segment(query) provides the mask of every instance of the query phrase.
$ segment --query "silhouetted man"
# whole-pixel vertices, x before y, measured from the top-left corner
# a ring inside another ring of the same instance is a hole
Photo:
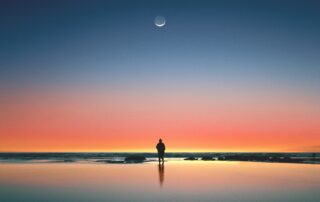
[[[162,160],[162,163],[164,163],[164,157],[165,149],[165,145],[162,141],[162,139],[159,139],[159,141],[156,147],[157,151],[158,151],[158,155],[159,163],[160,164]]]

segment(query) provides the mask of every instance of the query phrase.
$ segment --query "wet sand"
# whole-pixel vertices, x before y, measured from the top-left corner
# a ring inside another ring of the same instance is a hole
[[[140,164],[114,164],[90,162],[30,163],[22,162],[0,163],[0,201],[13,202],[28,201],[67,201],[90,201],[94,202],[107,201],[111,202],[116,201],[200,201],[241,202],[254,201],[269,202],[273,201],[308,202],[320,201],[320,165],[283,163],[243,162],[219,161],[185,161],[181,159],[168,159],[163,167],[153,161]]]

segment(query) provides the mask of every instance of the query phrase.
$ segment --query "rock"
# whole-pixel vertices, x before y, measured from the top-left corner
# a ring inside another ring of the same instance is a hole
[[[147,159],[143,156],[129,156],[125,158],[125,162],[129,162],[130,164],[130,162],[135,163],[142,162],[146,160]]]
[[[183,160],[198,160],[198,158],[192,157],[188,157]]]
[[[124,161],[116,160],[108,160],[104,161],[105,163],[114,164],[124,164],[125,162]]]
[[[225,160],[225,157],[224,156],[220,156],[219,158],[218,156],[218,160]]]
[[[216,160],[212,158],[214,157],[210,156],[204,156],[203,155],[202,160]]]

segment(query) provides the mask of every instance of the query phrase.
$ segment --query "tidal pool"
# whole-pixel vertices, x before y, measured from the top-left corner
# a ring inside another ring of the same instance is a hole
[[[250,201],[269,202],[279,201],[284,202],[311,202],[320,201],[320,165],[304,164],[269,163],[212,161],[185,161],[177,159],[170,159],[163,166],[159,166],[157,162],[150,162],[139,164],[115,164],[79,162],[67,163],[34,163],[18,162],[10,163],[4,162],[0,163],[0,201],[7,202],[36,202],[40,201],[53,202],[89,201],[96,202],[131,201],[135,202],[154,201],[206,201],[229,202],[246,202]]]

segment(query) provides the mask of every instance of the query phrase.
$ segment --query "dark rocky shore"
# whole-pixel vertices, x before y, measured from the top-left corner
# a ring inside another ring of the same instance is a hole
[[[70,163],[82,161],[104,163],[121,163],[125,164],[134,163],[141,163],[153,161],[157,161],[157,153],[0,153],[0,162],[26,162],[49,163]],[[225,153],[203,152],[201,153],[166,153],[165,157],[166,159],[175,158],[182,158],[187,161],[195,161],[199,160],[208,161],[241,161],[264,162],[287,163],[297,163],[320,164],[320,153]]]
[[[235,154],[221,155],[223,154],[208,156],[202,156],[200,160],[211,161],[217,160],[222,161],[242,161],[261,162],[265,162],[286,163],[301,163],[316,164],[320,164],[320,158],[316,156],[318,155],[316,153],[310,154],[307,156],[302,156],[297,154],[293,154],[287,153],[286,154],[280,153],[254,153],[250,154],[246,153],[241,153],[243,154]],[[193,156],[192,157],[188,157],[183,160],[195,160],[199,159]]]

